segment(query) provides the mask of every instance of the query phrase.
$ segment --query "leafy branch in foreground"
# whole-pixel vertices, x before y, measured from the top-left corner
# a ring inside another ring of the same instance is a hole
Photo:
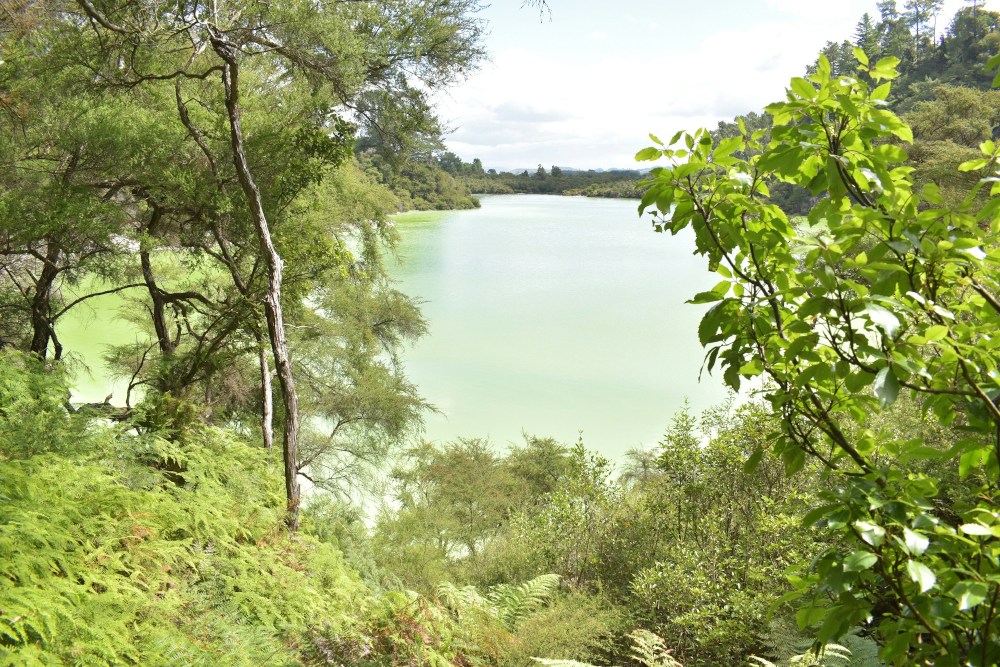
[[[718,364],[731,388],[761,375],[767,382],[763,391],[782,424],[771,440],[788,473],[795,473],[811,457],[824,463],[830,480],[821,505],[806,515],[805,524],[827,529],[836,540],[805,575],[791,578],[796,590],[784,600],[808,599],[798,612],[799,626],[813,628],[820,643],[830,642],[860,623],[874,626],[885,643],[882,656],[892,664],[989,665],[1000,661],[996,627],[1000,598],[1000,519],[995,502],[1000,476],[1000,375],[997,360],[1000,295],[1000,199],[976,200],[990,179],[983,179],[957,207],[948,205],[933,182],[916,191],[901,143],[912,141],[912,130],[885,107],[897,61],[890,57],[873,64],[857,49],[863,77],[834,76],[825,57],[810,77],[792,79],[786,100],[767,107],[775,122],[767,145],[760,130],[717,141],[705,130],[678,134],[638,153],[637,160],[665,159],[667,164],[653,170],[639,212],[652,211],[656,231],[694,229],[698,251],[723,280],[691,302],[712,305],[698,328],[710,372]],[[879,428],[878,415],[890,410],[902,390],[910,390],[948,431],[951,441],[936,447],[921,435]],[[777,181],[807,187],[819,198],[800,233],[769,199],[769,185]],[[980,147],[983,157],[954,168],[964,171],[993,170],[1000,150],[989,140]],[[759,448],[747,463],[753,468],[764,453]],[[873,91],[861,79],[877,83]]]

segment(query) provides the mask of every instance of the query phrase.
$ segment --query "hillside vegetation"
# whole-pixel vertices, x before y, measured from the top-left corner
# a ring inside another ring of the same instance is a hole
[[[440,150],[438,124],[426,99],[484,57],[476,1],[154,3],[79,0],[22,3],[0,19],[0,480],[0,665],[41,665],[618,666],[914,665],[989,667],[1000,663],[1000,358],[996,333],[1000,328],[1000,100],[986,71],[1000,69],[1000,16],[975,4],[960,11],[939,43],[926,30],[937,3],[880,3],[880,18],[863,17],[853,43],[829,45],[804,76],[792,78],[783,101],[710,130],[681,131],[638,151],[640,210],[656,232],[690,231],[718,285],[690,299],[708,306],[697,333],[706,350],[705,369],[753,396],[696,414],[679,405],[656,448],[631,452],[620,470],[585,447],[530,434],[502,453],[478,438],[431,444],[417,438],[427,405],[403,371],[402,350],[427,330],[417,303],[397,290],[383,266],[396,232],[386,213],[405,206],[466,205],[467,188],[556,193],[565,185],[622,195],[635,186],[617,175],[539,168],[532,174],[494,174]],[[124,400],[74,404],[67,389],[80,361],[66,356],[65,314],[106,293],[121,296],[137,336],[108,350],[106,363],[128,385]]]

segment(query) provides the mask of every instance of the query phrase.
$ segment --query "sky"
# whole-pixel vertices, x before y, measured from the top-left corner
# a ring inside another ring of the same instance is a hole
[[[857,23],[865,11],[878,18],[875,0],[547,0],[552,14],[540,17],[537,9],[521,6],[521,0],[494,0],[481,14],[489,24],[486,45],[491,57],[474,75],[435,97],[439,114],[450,132],[445,138],[446,147],[468,162],[479,157],[487,169],[533,168],[537,165],[577,168],[635,168],[634,153],[649,144],[648,133],[668,137],[680,129],[714,128],[718,123],[782,99],[789,78],[801,75],[827,41],[850,39]],[[936,24],[942,33],[963,0],[947,0]]]

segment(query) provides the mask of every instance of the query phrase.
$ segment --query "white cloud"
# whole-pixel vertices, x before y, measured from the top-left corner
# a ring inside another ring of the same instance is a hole
[[[816,3],[793,0],[765,0],[719,28],[716,20],[724,9],[715,7],[716,2],[702,4],[664,27],[637,28],[637,15],[623,15],[617,24],[609,23],[605,12],[595,30],[581,32],[592,39],[575,38],[588,23],[588,6],[576,6],[563,34],[551,27],[552,39],[547,42],[518,41],[519,47],[498,50],[483,70],[439,100],[440,115],[456,130],[445,142],[467,161],[479,156],[488,168],[527,167],[538,163],[585,168],[635,166],[631,156],[648,142],[647,134],[670,135],[676,130],[712,126],[737,114],[761,110],[767,103],[780,99],[790,77],[801,74],[827,40],[836,41],[849,38],[858,19],[865,10],[875,14],[874,3],[857,0],[825,5],[818,12]],[[962,6],[961,0],[949,0],[949,5]],[[744,8],[742,3],[734,2],[729,7]],[[530,29],[551,30],[545,25]]]

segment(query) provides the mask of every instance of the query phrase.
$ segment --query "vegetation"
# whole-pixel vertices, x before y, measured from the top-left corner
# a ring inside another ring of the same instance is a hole
[[[763,145],[761,130],[716,142],[708,132],[678,133],[668,144],[641,150],[639,159],[669,158],[673,164],[655,169],[639,210],[654,209],[656,230],[676,232],[690,225],[697,236],[698,250],[723,279],[713,290],[695,296],[694,303],[713,303],[699,328],[709,370],[717,364],[734,390],[746,379],[763,375],[770,382],[764,392],[781,424],[770,446],[792,474],[810,459],[822,463],[833,483],[804,522],[827,530],[830,544],[786,599],[809,599],[796,614],[801,628],[814,628],[819,642],[833,641],[858,623],[869,623],[885,642],[882,657],[896,664],[992,664],[1000,658],[994,625],[1000,582],[996,568],[997,445],[1000,441],[999,385],[992,333],[1000,323],[996,199],[983,205],[975,195],[988,185],[984,179],[957,205],[950,204],[933,181],[915,191],[913,169],[901,166],[908,155],[897,143],[913,141],[913,131],[885,107],[897,61],[890,57],[872,64],[861,49],[855,51],[863,74],[879,85],[871,91],[862,79],[834,73],[825,55],[809,79],[793,78],[786,102],[770,105],[772,142]],[[877,417],[894,406],[902,389],[913,393],[942,426],[953,428],[944,442],[880,425]],[[768,201],[768,180],[791,182],[821,197],[809,213],[810,237],[797,234],[782,210]],[[982,158],[954,166],[960,171],[993,170],[997,149],[990,140],[981,144]],[[762,445],[749,460],[755,466],[765,450]]]
[[[529,173],[527,169],[516,172],[497,172],[494,168],[485,172],[478,158],[469,165],[453,154],[445,153],[441,164],[463,182],[470,191],[485,194],[557,194],[573,196],[592,196],[618,198],[639,198],[638,184],[643,172],[633,170],[583,171],[553,166],[548,170],[540,164]]]
[[[473,66],[482,55],[475,1],[150,3],[78,0],[20,4],[0,20],[0,319],[0,664],[573,666],[846,665],[994,665],[1000,663],[1000,512],[1000,386],[996,334],[1000,321],[1000,150],[991,136],[1000,119],[1000,98],[976,67],[1000,48],[999,16],[975,4],[959,12],[940,42],[929,30],[939,2],[879,3],[880,19],[862,18],[853,45],[829,45],[805,77],[792,78],[786,100],[708,131],[682,132],[639,152],[640,160],[660,160],[650,172],[586,173],[540,166],[532,173],[495,174],[444,151],[426,95]],[[381,260],[394,239],[389,210],[474,205],[467,190],[638,196],[657,231],[691,229],[719,285],[691,299],[710,306],[697,332],[707,348],[705,364],[738,390],[752,381],[757,397],[694,414],[682,407],[655,449],[631,452],[621,471],[584,447],[533,436],[501,453],[483,439],[413,443],[426,405],[401,370],[400,349],[426,329],[415,302],[394,289]],[[124,405],[70,403],[61,319],[80,304],[107,293],[127,301],[139,338],[109,351],[108,362],[129,383]],[[371,527],[352,498],[393,460],[384,504]]]

